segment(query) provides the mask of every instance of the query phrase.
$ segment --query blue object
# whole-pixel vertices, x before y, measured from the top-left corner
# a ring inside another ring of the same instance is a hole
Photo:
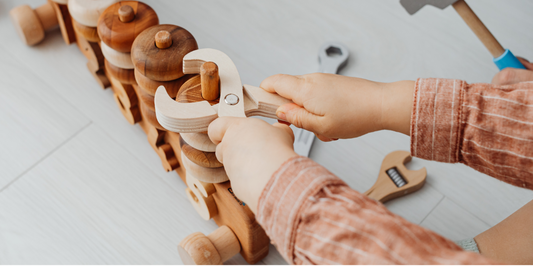
[[[522,63],[517,59],[509,49],[506,49],[504,53],[500,56],[498,58],[494,58],[493,61],[500,70],[502,70],[508,67],[520,69],[526,69]]]

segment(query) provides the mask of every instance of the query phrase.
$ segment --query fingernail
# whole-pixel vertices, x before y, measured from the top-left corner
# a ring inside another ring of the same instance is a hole
[[[279,119],[287,121],[286,120],[286,115],[285,113],[281,111],[277,111],[276,114]]]
[[[339,138],[332,138],[333,141],[335,141],[339,140]]]

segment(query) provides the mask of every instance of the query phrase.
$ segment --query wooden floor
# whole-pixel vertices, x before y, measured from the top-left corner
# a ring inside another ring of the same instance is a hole
[[[0,249],[0,264],[181,264],[176,245],[188,234],[197,231],[207,234],[216,229],[214,222],[201,220],[184,194],[185,186],[175,173],[166,173],[139,126],[130,126],[117,109],[110,90],[101,91],[85,67],[86,61],[75,45],[65,46],[59,31],[50,32],[44,42],[35,47],[25,47],[18,38],[9,20],[8,11],[23,1],[1,0],[0,5]],[[314,72],[318,69],[317,50],[326,41],[339,41],[348,46],[352,56],[342,74],[380,81],[392,81],[422,77],[460,78],[470,82],[489,82],[497,71],[489,54],[451,7],[443,11],[428,6],[414,16],[409,16],[397,1],[306,0],[210,1],[147,1],[159,15],[161,23],[177,24],[191,31],[202,48],[210,47],[224,51],[235,61],[244,83],[257,85],[267,76],[278,73],[299,74]],[[428,167],[428,183],[420,192],[388,203],[388,208],[407,219],[455,240],[472,237],[494,225],[532,199],[533,192],[508,185],[461,165],[449,165],[414,159],[409,168]],[[389,152],[400,149],[409,150],[409,137],[391,132],[378,132],[361,138],[330,143],[315,142],[310,157],[344,179],[356,190],[365,191],[375,182],[382,158]],[[503,45],[519,55],[533,60],[532,1],[470,0],[470,4]],[[269,256],[259,264],[285,264],[273,246]],[[239,255],[230,260],[228,264],[245,264]],[[35,8],[45,0],[24,0]]]

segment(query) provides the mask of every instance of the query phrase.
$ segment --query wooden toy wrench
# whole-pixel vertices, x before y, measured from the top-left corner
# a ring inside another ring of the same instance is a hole
[[[201,49],[190,52],[183,59],[183,72],[186,74],[193,74],[200,73],[200,69],[203,63],[208,62],[213,62],[218,65],[220,82],[220,103],[212,106],[207,101],[203,101],[191,103],[180,103],[171,98],[163,86],[158,87],[155,96],[155,106],[157,119],[161,126],[170,131],[182,133],[195,133],[207,131],[209,124],[218,117],[228,116],[239,117],[245,117],[257,115],[277,119],[276,112],[278,106],[292,102],[276,94],[269,93],[260,88],[248,85],[242,85],[239,74],[236,67],[230,58],[224,53],[218,50],[212,49]]]
[[[365,193],[367,196],[383,203],[388,201],[414,192],[422,188],[425,183],[427,173],[426,168],[424,168],[414,171],[407,169],[404,164],[412,160],[409,152],[405,151],[395,151],[388,154],[383,160],[376,183],[367,191]]]
[[[320,64],[319,71],[322,73],[337,74],[341,68],[347,64],[349,56],[349,51],[343,44],[336,42],[326,42],[320,47],[318,59]],[[294,132],[295,137],[294,148],[296,153],[302,156],[308,157],[315,138],[314,133],[308,131],[303,129],[291,126]]]

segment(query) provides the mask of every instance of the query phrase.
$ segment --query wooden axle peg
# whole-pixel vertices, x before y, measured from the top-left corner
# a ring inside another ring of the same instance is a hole
[[[414,192],[420,189],[424,186],[427,174],[426,168],[424,168],[414,171],[407,169],[404,164],[412,160],[409,152],[405,151],[395,151],[388,154],[383,160],[377,181],[365,194],[369,197],[383,203],[388,201]]]
[[[124,5],[120,7],[118,11],[119,20],[122,22],[127,23],[133,21],[135,17],[135,13],[132,7],[128,5]]]
[[[10,12],[11,19],[22,41],[27,45],[32,46],[42,41],[45,36],[45,32],[59,25],[57,15],[52,2],[48,1],[38,8],[34,9],[27,5],[24,5],[13,8]]]
[[[206,62],[200,67],[201,87],[201,91],[202,97],[206,100],[210,101],[218,99],[220,95],[219,83],[220,79],[219,80],[218,66],[213,62]]]
[[[231,229],[224,225],[219,228],[207,236],[198,232],[190,235],[181,241],[178,247],[179,254],[184,264],[191,265],[219,265],[226,261],[235,255],[240,252],[241,247],[239,241]]]
[[[155,42],[156,46],[160,49],[164,49],[169,48],[172,44],[172,40],[171,36],[169,32],[165,30],[163,30],[158,32],[157,32],[155,36]]]

